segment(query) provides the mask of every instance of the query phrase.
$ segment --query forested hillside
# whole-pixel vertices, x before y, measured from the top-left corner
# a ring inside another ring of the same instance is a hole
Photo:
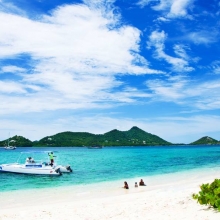
[[[39,140],[33,142],[21,136],[14,136],[9,139],[9,143],[11,146],[24,147],[38,146],[41,147],[52,146],[57,147],[64,147],[77,146],[81,147],[86,146],[152,146],[175,145],[185,145],[183,144],[174,144],[167,141],[163,139],[156,135],[147,132],[135,126],[130,129],[131,130],[125,131],[120,131],[116,129],[103,134],[94,134],[86,132],[70,132],[72,131],[63,132],[50,136],[45,137]],[[190,143],[190,145],[211,145],[220,144],[220,142],[210,137],[206,136],[201,138],[194,142]],[[6,146],[8,141],[7,139],[0,142],[0,147]]]
[[[191,143],[191,145],[209,145],[216,144],[220,144],[220,142],[210,137],[206,136],[204,137],[203,137],[194,142]]]
[[[11,146],[22,147],[20,146],[25,147],[29,147],[33,146],[33,142],[28,139],[24,138],[25,137],[15,135],[15,136],[12,137],[7,140],[1,141],[0,142],[0,146],[2,147],[7,145],[8,143]]]
[[[48,136],[38,141],[34,142],[34,146],[132,146],[167,145],[171,145],[171,143],[166,141],[159,137],[155,135],[146,132],[142,130],[137,127],[133,127],[128,131],[120,131],[116,129],[113,130],[104,134],[99,134],[97,135],[89,133],[83,132],[63,132],[52,136]]]

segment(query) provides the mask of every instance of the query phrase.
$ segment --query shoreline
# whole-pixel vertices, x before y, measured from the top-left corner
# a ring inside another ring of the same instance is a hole
[[[147,176],[142,176],[127,178],[115,179],[106,181],[96,182],[81,184],[66,185],[60,186],[62,185],[56,186],[51,186],[40,188],[29,188],[25,189],[15,190],[0,191],[0,195],[3,194],[7,194],[19,192],[26,193],[24,192],[38,191],[59,190],[66,189],[75,190],[83,188],[90,188],[94,189],[96,188],[111,187],[115,188],[115,186],[122,186],[124,181],[126,181],[133,185],[134,185],[135,182],[139,182],[140,179],[145,179],[147,183],[151,185],[158,184],[157,181],[163,178],[164,182],[169,179],[173,178],[174,182],[176,177],[177,177],[183,180],[184,176],[191,175],[189,176],[193,175],[193,179],[194,178],[201,173],[205,173],[209,176],[216,173],[220,172],[220,165],[216,166],[215,164],[210,164],[212,165],[205,166],[201,168],[193,168],[186,170],[182,170],[174,172],[160,173],[154,173]],[[36,177],[40,179],[42,177],[39,175],[35,175]],[[67,174],[62,174],[65,175],[74,175],[71,173]],[[15,174],[11,173],[10,175],[21,175],[19,174]],[[33,176],[28,174],[25,176]],[[60,178],[58,177],[50,177],[53,178]]]
[[[164,174],[151,177],[141,177],[145,182],[147,186],[142,186],[135,189],[134,182],[139,182],[138,178],[126,179],[96,184],[90,184],[76,187],[72,186],[44,189],[4,192],[0,193],[1,200],[0,203],[1,210],[0,217],[1,220],[10,219],[26,219],[31,216],[32,219],[113,219],[133,219],[138,217],[146,219],[193,219],[204,220],[202,219],[216,220],[220,218],[220,214],[214,210],[210,209],[206,206],[202,206],[192,199],[192,194],[199,192],[201,184],[211,182],[220,177],[220,167],[215,168],[208,168],[197,170],[168,174]],[[123,189],[123,181],[127,181],[129,185],[129,190]]]

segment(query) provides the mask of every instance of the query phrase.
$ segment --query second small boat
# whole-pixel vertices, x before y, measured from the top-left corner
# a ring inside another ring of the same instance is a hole
[[[100,146],[89,146],[88,149],[102,149],[104,147]]]

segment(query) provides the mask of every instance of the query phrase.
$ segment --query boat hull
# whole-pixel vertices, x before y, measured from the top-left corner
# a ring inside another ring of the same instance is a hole
[[[59,166],[60,168],[60,172],[63,173],[69,173],[73,172],[73,171],[69,165],[67,166]]]
[[[90,146],[92,147],[88,147],[88,149],[102,149],[104,147],[100,146]]]
[[[21,174],[28,174],[43,175],[58,176],[62,174],[60,171],[60,169],[58,165],[57,167],[45,166],[41,167],[36,165],[36,166],[27,167],[27,166],[15,163],[16,164],[4,164],[0,165],[0,172],[18,173]]]

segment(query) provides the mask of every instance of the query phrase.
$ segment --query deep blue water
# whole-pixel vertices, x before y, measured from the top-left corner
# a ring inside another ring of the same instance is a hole
[[[72,148],[18,148],[12,151],[7,151],[0,147],[0,164],[16,162],[19,157],[21,152],[29,152],[20,156],[20,162],[24,163],[25,158],[28,156],[33,156],[35,160],[44,158],[46,161],[47,155],[46,153],[31,153],[31,152],[42,151],[53,151],[57,157],[56,159],[59,164],[65,165],[70,164],[74,172],[70,174],[64,174],[60,176],[51,177],[47,176],[29,175],[5,173],[0,173],[0,191],[6,191],[27,189],[53,187],[71,185],[87,184],[114,180],[118,180],[143,176],[149,176],[167,173],[171,173],[189,170],[197,168],[215,167],[220,165],[220,146],[161,146],[159,147],[106,147],[102,149],[93,149],[70,147]]]

